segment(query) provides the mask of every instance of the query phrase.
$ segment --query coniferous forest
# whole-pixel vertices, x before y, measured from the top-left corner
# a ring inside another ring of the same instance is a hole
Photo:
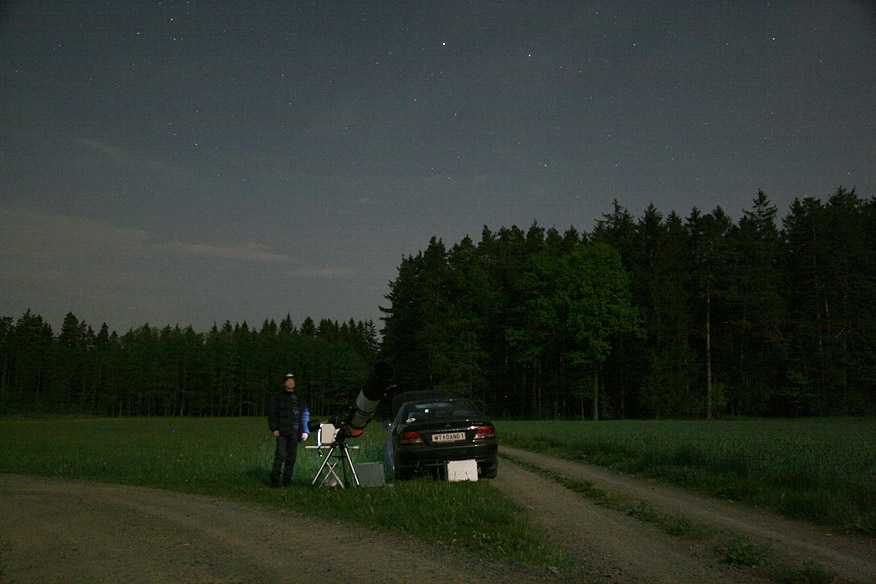
[[[498,417],[531,418],[690,418],[722,415],[771,416],[841,415],[873,412],[876,407],[876,203],[841,188],[825,202],[813,198],[797,199],[779,224],[776,208],[761,191],[737,223],[719,208],[705,214],[694,208],[684,219],[673,212],[665,216],[651,205],[637,220],[619,203],[596,223],[592,233],[564,232],[532,225],[526,232],[513,226],[493,232],[485,228],[478,244],[467,238],[449,248],[434,238],[423,252],[404,259],[388,296],[382,350],[407,376],[409,387],[435,387],[472,396]]]
[[[140,326],[120,336],[103,325],[98,332],[71,313],[66,315],[59,334],[55,335],[42,317],[28,312],[14,322],[10,317],[0,318],[0,361],[3,367],[0,388],[0,412],[68,412],[104,415],[165,416],[236,416],[265,415],[268,397],[281,388],[284,374],[292,371],[314,414],[333,413],[350,402],[361,389],[377,352],[377,330],[372,322],[337,323],[326,319],[317,324],[309,317],[297,328],[288,316],[278,324],[266,320],[260,328],[250,328],[246,323],[214,325],[208,333],[196,333],[192,328]]]
[[[227,322],[203,334],[187,328],[143,326],[118,336],[104,325],[97,331],[69,313],[57,335],[38,314],[0,318],[0,409],[9,412],[69,411],[111,415],[264,415],[266,400],[287,370],[295,371],[300,386],[318,416],[349,404],[361,388],[375,359],[387,359],[395,366],[398,390],[432,388],[471,397],[495,418],[694,418],[728,416],[796,416],[873,414],[876,401],[876,201],[841,188],[825,201],[813,198],[796,199],[783,219],[762,191],[737,222],[718,208],[708,213],[693,208],[686,217],[648,207],[638,219],[619,203],[587,233],[543,227],[483,229],[479,243],[467,237],[449,247],[434,237],[423,252],[403,258],[384,304],[382,339],[373,322],[305,321],[298,327],[288,317],[278,324],[268,319],[258,328]]]

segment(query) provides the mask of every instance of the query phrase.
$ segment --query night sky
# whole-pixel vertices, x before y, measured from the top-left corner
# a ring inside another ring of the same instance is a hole
[[[343,2],[63,1],[31,0],[2,3],[0,35],[0,315],[18,317],[29,308],[57,328],[68,311],[97,329],[104,321],[118,333],[143,324],[192,326],[200,332],[226,320],[258,326],[266,319],[377,320],[401,258],[422,251],[434,235],[451,247],[468,234],[477,244],[484,226],[590,230],[616,199],[638,218],[650,202],[663,214],[720,207],[737,220],[762,188],[784,216],[795,196],[826,199],[841,185],[868,199],[876,194],[876,14],[870,2],[661,1]]]

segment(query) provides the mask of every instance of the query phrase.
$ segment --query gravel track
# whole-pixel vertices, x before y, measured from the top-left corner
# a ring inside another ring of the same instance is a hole
[[[560,539],[567,548],[596,557],[604,557],[606,562],[627,573],[645,573],[647,582],[715,582],[756,580],[756,575],[731,569],[714,559],[721,558],[714,547],[734,538],[741,538],[755,546],[770,546],[774,561],[797,567],[813,564],[836,575],[841,581],[867,583],[876,582],[876,539],[845,535],[828,529],[790,520],[736,503],[714,499],[682,489],[588,465],[503,446],[500,451],[504,459],[497,487],[531,511],[534,519],[545,516],[540,522],[547,529],[559,528],[567,531]],[[514,460],[578,481],[589,483],[602,492],[640,505],[660,515],[687,520],[701,530],[714,534],[708,541],[698,542],[667,535],[657,527],[591,502],[561,486],[513,463]],[[712,576],[702,580],[701,569],[712,570]],[[665,564],[672,567],[668,574],[662,568]]]

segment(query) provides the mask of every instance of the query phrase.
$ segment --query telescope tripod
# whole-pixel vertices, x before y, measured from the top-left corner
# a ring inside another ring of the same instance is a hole
[[[348,468],[356,487],[361,487],[360,482],[350,455],[346,440],[342,438],[334,440],[331,445],[329,451],[312,481],[312,486],[315,485],[321,476],[323,477],[318,486],[324,486],[332,477],[341,488],[346,488],[345,483],[347,479]],[[343,479],[339,476],[338,471],[339,466]],[[331,459],[335,459],[334,463]]]

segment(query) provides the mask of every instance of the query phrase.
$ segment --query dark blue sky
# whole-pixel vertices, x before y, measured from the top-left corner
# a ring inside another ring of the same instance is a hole
[[[795,196],[827,198],[841,184],[868,198],[876,193],[876,14],[868,2],[439,2],[181,2],[32,1],[4,3],[0,15],[0,315],[17,317],[29,308],[57,326],[69,310],[96,328],[103,322],[121,332],[144,323],[193,325],[199,331],[226,319],[258,326],[266,318],[376,319],[401,258],[423,249],[434,234],[450,246],[469,234],[477,243],[484,225],[590,229],[615,198],[637,217],[648,204],[686,216],[694,206],[708,212],[719,204],[736,219],[762,188],[784,215]]]

